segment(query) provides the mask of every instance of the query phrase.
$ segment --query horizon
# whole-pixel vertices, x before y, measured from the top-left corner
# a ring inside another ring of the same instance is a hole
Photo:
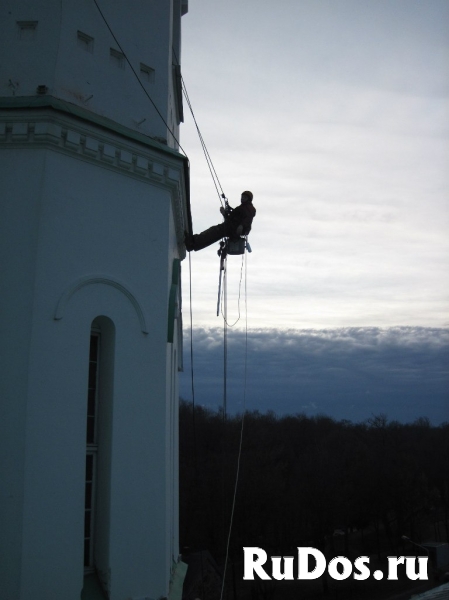
[[[309,416],[325,415],[337,420],[345,420],[358,423],[380,414],[385,415],[391,421],[410,423],[420,418],[428,418],[431,424],[437,426],[449,420],[449,328],[405,327],[345,327],[339,328],[293,330],[267,329],[250,330],[236,329],[227,331],[227,413],[232,414],[256,410],[263,412],[272,411],[279,416],[297,414]],[[224,393],[223,330],[218,327],[211,328],[193,327],[193,364],[195,404],[214,410],[222,410]],[[180,398],[192,402],[191,378],[190,329],[184,328],[184,364],[180,379]]]

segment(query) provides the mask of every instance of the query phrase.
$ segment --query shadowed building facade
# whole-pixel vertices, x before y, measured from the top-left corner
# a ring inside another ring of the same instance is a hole
[[[178,370],[182,367],[181,262],[185,256],[184,231],[191,231],[187,159],[179,153],[177,140],[182,113],[179,63],[181,18],[187,10],[187,0],[102,2],[100,10],[91,0],[19,0],[1,5],[0,128],[1,215],[0,220],[1,279],[0,312],[1,337],[0,496],[0,595],[9,600],[69,600],[80,598],[88,580],[111,600],[167,597],[170,579],[178,557]],[[158,114],[139,84],[129,62],[157,108]]]

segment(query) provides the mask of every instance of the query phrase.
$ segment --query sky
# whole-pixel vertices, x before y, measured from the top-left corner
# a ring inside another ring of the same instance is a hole
[[[448,330],[449,318],[449,2],[443,0],[283,0],[276,3],[258,0],[217,2],[189,0],[189,12],[183,17],[182,73],[195,116],[222,187],[231,205],[236,206],[243,190],[252,190],[257,213],[249,239],[252,250],[242,267],[241,257],[228,257],[228,323],[238,322],[228,333],[241,360],[243,330],[248,327],[251,359],[257,347],[263,347],[263,363],[249,369],[248,379],[263,384],[257,395],[252,384],[246,398],[251,407],[287,412],[320,410],[348,420],[382,412],[403,421],[428,412],[434,422],[449,420]],[[219,266],[215,246],[191,254],[193,335],[197,389],[205,404],[216,405],[211,389],[220,389],[220,376],[212,377],[205,351],[208,337],[221,348],[222,317],[216,317]],[[190,161],[192,218],[195,233],[221,221],[220,204],[187,104],[180,142]],[[189,342],[189,260],[183,262],[185,356]],[[365,388],[366,410],[356,410],[353,396]],[[369,373],[355,349],[361,347],[372,353]],[[338,350],[347,360],[336,367],[330,357]],[[412,410],[399,399],[414,389]],[[322,383],[326,378],[342,392],[333,395]],[[309,347],[311,338],[323,342],[319,353]],[[439,397],[432,409],[424,389]],[[182,393],[188,395],[187,374],[181,380]],[[310,365],[310,371],[291,363],[296,359]],[[284,366],[288,364],[296,375],[288,378]],[[343,390],[351,390],[352,405]],[[408,377],[413,370],[416,384]]]

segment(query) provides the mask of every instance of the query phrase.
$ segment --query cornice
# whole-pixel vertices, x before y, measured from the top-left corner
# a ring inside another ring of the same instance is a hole
[[[19,111],[23,109],[46,109],[50,108],[63,114],[67,114],[116,133],[128,139],[134,140],[149,147],[152,147],[179,160],[187,160],[186,157],[164,143],[123,125],[109,118],[103,116],[78,105],[69,102],[50,95],[37,95],[35,96],[22,96],[0,97],[0,109]]]
[[[50,106],[42,107],[22,107],[16,110],[2,106],[0,102],[0,149],[49,149],[95,165],[170,191],[176,230],[178,251],[181,258],[185,258],[184,232],[191,228],[190,210],[188,188],[188,165],[185,157],[149,139],[145,142],[135,136],[129,137],[122,131],[111,130],[102,125],[54,109]]]

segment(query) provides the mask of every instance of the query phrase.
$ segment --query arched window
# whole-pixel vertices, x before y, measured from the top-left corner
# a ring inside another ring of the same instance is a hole
[[[95,573],[103,588],[107,591],[109,587],[108,575],[109,569],[110,494],[113,398],[115,327],[109,318],[103,316],[95,318],[91,326],[89,352],[89,365],[87,393],[86,441],[85,515],[84,524],[84,567],[86,575]]]
[[[99,366],[101,335],[101,330],[96,328],[92,328],[90,337],[87,403],[86,446],[86,469],[85,492],[85,515],[84,538],[84,565],[85,569],[94,568],[93,553],[94,531],[95,524],[96,486],[97,479],[98,431],[99,377]]]

